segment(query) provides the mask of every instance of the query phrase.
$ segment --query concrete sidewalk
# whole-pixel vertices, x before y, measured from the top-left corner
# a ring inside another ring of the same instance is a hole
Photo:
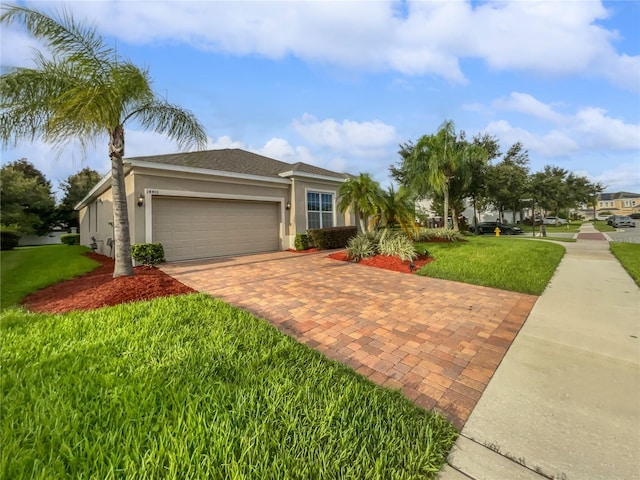
[[[437,476],[441,480],[543,479],[640,479],[640,290],[610,252],[608,242],[588,223],[581,228],[577,243],[563,243],[567,251],[548,287],[539,299],[470,416],[449,458],[449,465]]]

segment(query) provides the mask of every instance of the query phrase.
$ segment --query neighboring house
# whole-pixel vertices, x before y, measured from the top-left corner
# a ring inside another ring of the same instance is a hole
[[[426,221],[426,226],[437,226],[442,225],[442,216],[432,209],[432,199],[422,199],[417,201],[415,205],[417,215],[421,220]],[[477,212],[479,222],[499,221],[499,212],[495,209],[491,208],[486,210]],[[473,205],[470,199],[465,199],[465,208],[463,212],[459,212],[460,215],[464,216],[468,225],[473,225],[473,218],[474,214]],[[505,210],[503,213],[505,223],[511,223],[513,218],[513,213],[509,210]],[[516,223],[522,220],[520,212],[516,212]]]
[[[618,192],[614,193],[602,193],[597,196],[596,213],[603,212],[611,212],[611,214],[622,215],[631,215],[629,214],[640,212],[640,194],[627,192]]]
[[[183,260],[283,250],[293,247],[295,235],[314,228],[355,225],[355,219],[349,212],[342,216],[337,210],[338,192],[341,185],[350,175],[331,171],[300,162],[291,164],[238,149],[226,149],[131,158],[124,158],[125,182],[132,244],[158,242],[163,245],[167,261]],[[89,246],[95,238],[98,253],[112,255],[113,212],[110,174],[103,178],[75,208],[79,211],[81,244]]]
[[[77,233],[76,227],[72,227],[70,231],[66,230],[54,229],[50,231],[47,235],[40,236],[34,235],[26,235],[20,238],[18,245],[21,246],[34,246],[47,245],[62,244],[61,236],[66,235],[70,233]]]

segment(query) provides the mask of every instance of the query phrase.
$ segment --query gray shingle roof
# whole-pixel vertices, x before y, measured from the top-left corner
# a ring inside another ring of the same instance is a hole
[[[618,192],[614,193],[601,193],[596,199],[604,201],[612,200],[628,198],[636,198],[640,197],[640,194],[628,192]]]
[[[291,164],[240,149],[221,149],[204,151],[126,158],[125,161],[138,162],[148,162],[171,165],[215,170],[243,174],[280,178],[278,174],[291,171],[326,176],[341,179],[350,177],[350,175],[331,171],[301,162]]]

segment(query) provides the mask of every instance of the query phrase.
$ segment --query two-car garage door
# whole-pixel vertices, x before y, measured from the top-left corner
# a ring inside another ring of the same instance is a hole
[[[229,200],[168,197],[154,197],[152,203],[152,233],[154,242],[159,242],[164,246],[166,261],[172,261],[274,251],[279,250],[279,203]]]

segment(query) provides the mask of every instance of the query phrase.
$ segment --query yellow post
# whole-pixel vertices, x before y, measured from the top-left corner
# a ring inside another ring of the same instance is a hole
[[[498,227],[496,227],[494,231],[495,232],[495,236],[499,237],[501,232],[500,228]]]

